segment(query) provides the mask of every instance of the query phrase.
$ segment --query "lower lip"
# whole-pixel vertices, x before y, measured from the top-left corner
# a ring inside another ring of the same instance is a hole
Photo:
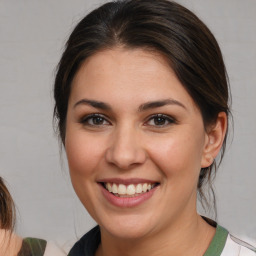
[[[110,203],[116,206],[124,208],[134,207],[139,205],[143,203],[152,197],[158,186],[154,188],[147,192],[137,196],[131,197],[119,197],[114,195],[107,190],[100,184],[99,185],[104,196]]]

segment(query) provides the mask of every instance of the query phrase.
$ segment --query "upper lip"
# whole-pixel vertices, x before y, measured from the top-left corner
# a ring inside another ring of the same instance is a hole
[[[106,178],[104,179],[100,179],[96,181],[99,183],[109,183],[122,184],[126,185],[133,184],[148,183],[152,184],[159,183],[158,181],[154,180],[138,178],[130,178],[126,179],[118,178]]]

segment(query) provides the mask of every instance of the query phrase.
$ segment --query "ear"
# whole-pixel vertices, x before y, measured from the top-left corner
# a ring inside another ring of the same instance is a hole
[[[227,116],[225,112],[220,112],[214,124],[207,127],[206,134],[205,142],[201,163],[201,168],[206,168],[210,166],[211,165],[221,149],[226,133],[227,127]]]

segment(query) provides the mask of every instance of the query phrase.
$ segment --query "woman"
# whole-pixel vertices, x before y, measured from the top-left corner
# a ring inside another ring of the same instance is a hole
[[[0,178],[0,255],[17,255],[21,247],[22,241],[22,239],[11,232],[13,228],[14,224],[14,217],[15,215],[14,204],[10,194],[3,181],[1,177]]]
[[[0,256],[46,256],[59,256],[66,255],[64,251],[57,247],[52,243],[47,243],[45,240],[33,238],[27,238],[23,239],[15,234],[13,232],[14,225],[15,219],[15,209],[13,201],[11,196],[1,177],[0,178]]]
[[[14,224],[15,220],[15,209],[13,201],[11,196],[1,177],[0,178],[0,255],[11,256],[30,256],[28,255],[37,256],[44,255],[45,250],[46,246],[46,241],[41,239],[27,238],[22,241],[22,238],[13,233]]]
[[[98,8],[81,20],[70,36],[57,70],[54,90],[55,100],[55,109],[54,114],[57,121],[59,135],[66,151],[72,184],[79,198],[87,210],[99,225],[90,231],[75,244],[68,255],[134,255],[215,255],[255,255],[253,249],[234,238],[224,229],[211,220],[199,215],[196,208],[197,199],[207,202],[203,189],[204,183],[210,185],[215,172],[217,154],[222,159],[225,149],[228,126],[229,110],[229,90],[225,67],[219,47],[214,37],[207,27],[190,11],[176,3],[163,0],[131,0],[110,2]]]

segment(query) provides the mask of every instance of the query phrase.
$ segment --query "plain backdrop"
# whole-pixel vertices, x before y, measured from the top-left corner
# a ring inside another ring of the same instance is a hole
[[[75,239],[92,227],[94,223],[81,205],[74,193],[70,181],[64,153],[60,156],[57,138],[54,134],[52,124],[53,99],[52,91],[55,69],[63,49],[66,39],[78,21],[87,13],[105,1],[87,0],[0,0],[0,175],[5,178],[16,203],[18,211],[17,220],[17,232],[24,237],[29,236],[40,237],[63,242]],[[234,129],[233,140],[227,148],[226,156],[218,173],[215,184],[218,210],[218,222],[233,233],[256,245],[256,169],[255,165],[256,155],[256,20],[256,0],[180,0],[179,2],[195,12],[209,27],[216,37],[221,47],[229,74],[233,100]]]

